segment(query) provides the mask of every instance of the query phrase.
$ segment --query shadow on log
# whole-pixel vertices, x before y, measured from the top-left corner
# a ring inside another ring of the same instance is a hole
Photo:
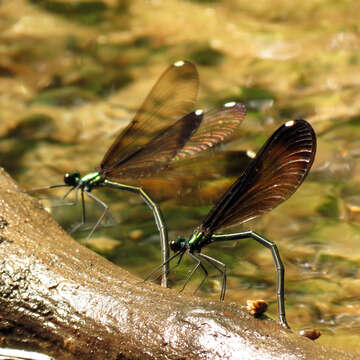
[[[355,359],[360,357],[325,347],[284,329],[273,320],[259,320],[250,316],[243,307],[234,304],[211,301],[193,296],[179,295],[174,291],[149,283],[145,283],[76,242],[64,232],[38,202],[20,191],[8,175],[0,170],[0,297],[0,346],[31,349],[44,352],[58,359],[219,359],[303,359]]]

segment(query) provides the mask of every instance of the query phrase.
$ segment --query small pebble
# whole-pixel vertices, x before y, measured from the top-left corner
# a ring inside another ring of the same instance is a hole
[[[302,336],[304,336],[312,340],[315,340],[321,336],[321,332],[319,330],[315,329],[302,329],[304,330],[300,330],[299,333]]]
[[[129,237],[131,240],[139,240],[143,235],[143,231],[141,230],[132,230],[134,231],[130,232]]]
[[[247,309],[249,313],[255,317],[258,317],[262,315],[267,310],[268,304],[265,300],[247,300]]]
[[[111,251],[117,246],[121,245],[121,241],[108,238],[104,237],[92,237],[86,241],[86,245],[96,249],[100,251]]]

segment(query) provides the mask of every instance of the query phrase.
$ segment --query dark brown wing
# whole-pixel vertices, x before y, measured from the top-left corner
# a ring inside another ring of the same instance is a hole
[[[124,161],[116,166],[106,170],[103,170],[102,175],[111,180],[132,179],[136,179],[153,176],[168,166],[170,161],[185,144],[200,124],[203,117],[203,110],[196,110],[179,120],[156,137],[145,146],[141,148],[136,152],[125,158]]]
[[[138,151],[153,139],[158,136],[169,126],[187,114],[194,110],[194,103],[197,96],[199,80],[196,68],[192,63],[184,61],[179,61],[170,66],[162,75],[152,89],[132,121],[117,137],[105,155],[100,166],[100,172],[102,172],[116,166],[130,156]]]
[[[152,199],[157,202],[169,200],[174,204],[189,206],[209,205],[214,204],[221,194],[225,192],[239,176],[249,164],[252,159],[248,155],[246,151],[223,151],[217,153],[211,152],[207,152],[196,157],[196,159],[190,158],[180,161],[172,162],[169,165],[166,169],[155,176],[138,179],[126,179],[127,185],[141,186],[146,192],[151,194]]]
[[[246,115],[246,109],[244,105],[236,102],[228,102],[220,110],[216,109],[209,111],[204,114],[204,118],[200,126],[191,138],[179,152],[174,160],[175,161],[197,155],[200,152],[212,147],[228,138],[240,124]]]
[[[271,136],[242,175],[226,192],[209,213],[202,225],[203,229],[211,233],[220,228],[240,224],[268,212],[290,197],[305,179],[313,163],[316,150],[316,137],[311,125],[304,120],[296,120],[285,123]]]

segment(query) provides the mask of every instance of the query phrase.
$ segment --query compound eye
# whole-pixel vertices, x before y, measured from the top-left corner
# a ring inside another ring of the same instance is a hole
[[[177,252],[183,249],[185,241],[186,240],[182,237],[178,237],[177,239],[170,242],[170,247],[172,251]]]
[[[80,173],[78,172],[74,172],[72,173],[66,173],[64,176],[64,180],[65,184],[70,186],[74,186],[78,185],[80,178]]]
[[[173,252],[176,252],[180,250],[180,245],[178,241],[176,241],[174,240],[170,242],[170,247]]]

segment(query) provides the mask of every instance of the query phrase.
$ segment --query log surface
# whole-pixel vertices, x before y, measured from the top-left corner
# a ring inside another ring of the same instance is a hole
[[[359,355],[347,353],[323,346],[284,329],[273,320],[261,320],[251,317],[242,306],[230,303],[211,301],[193,296],[179,295],[174,291],[150,283],[146,283],[79,244],[64,232],[48,213],[42,209],[38,202],[22,192],[4,171],[0,169],[0,345],[42,351],[59,359],[229,359],[260,360],[324,359],[343,360],[360,359]]]

